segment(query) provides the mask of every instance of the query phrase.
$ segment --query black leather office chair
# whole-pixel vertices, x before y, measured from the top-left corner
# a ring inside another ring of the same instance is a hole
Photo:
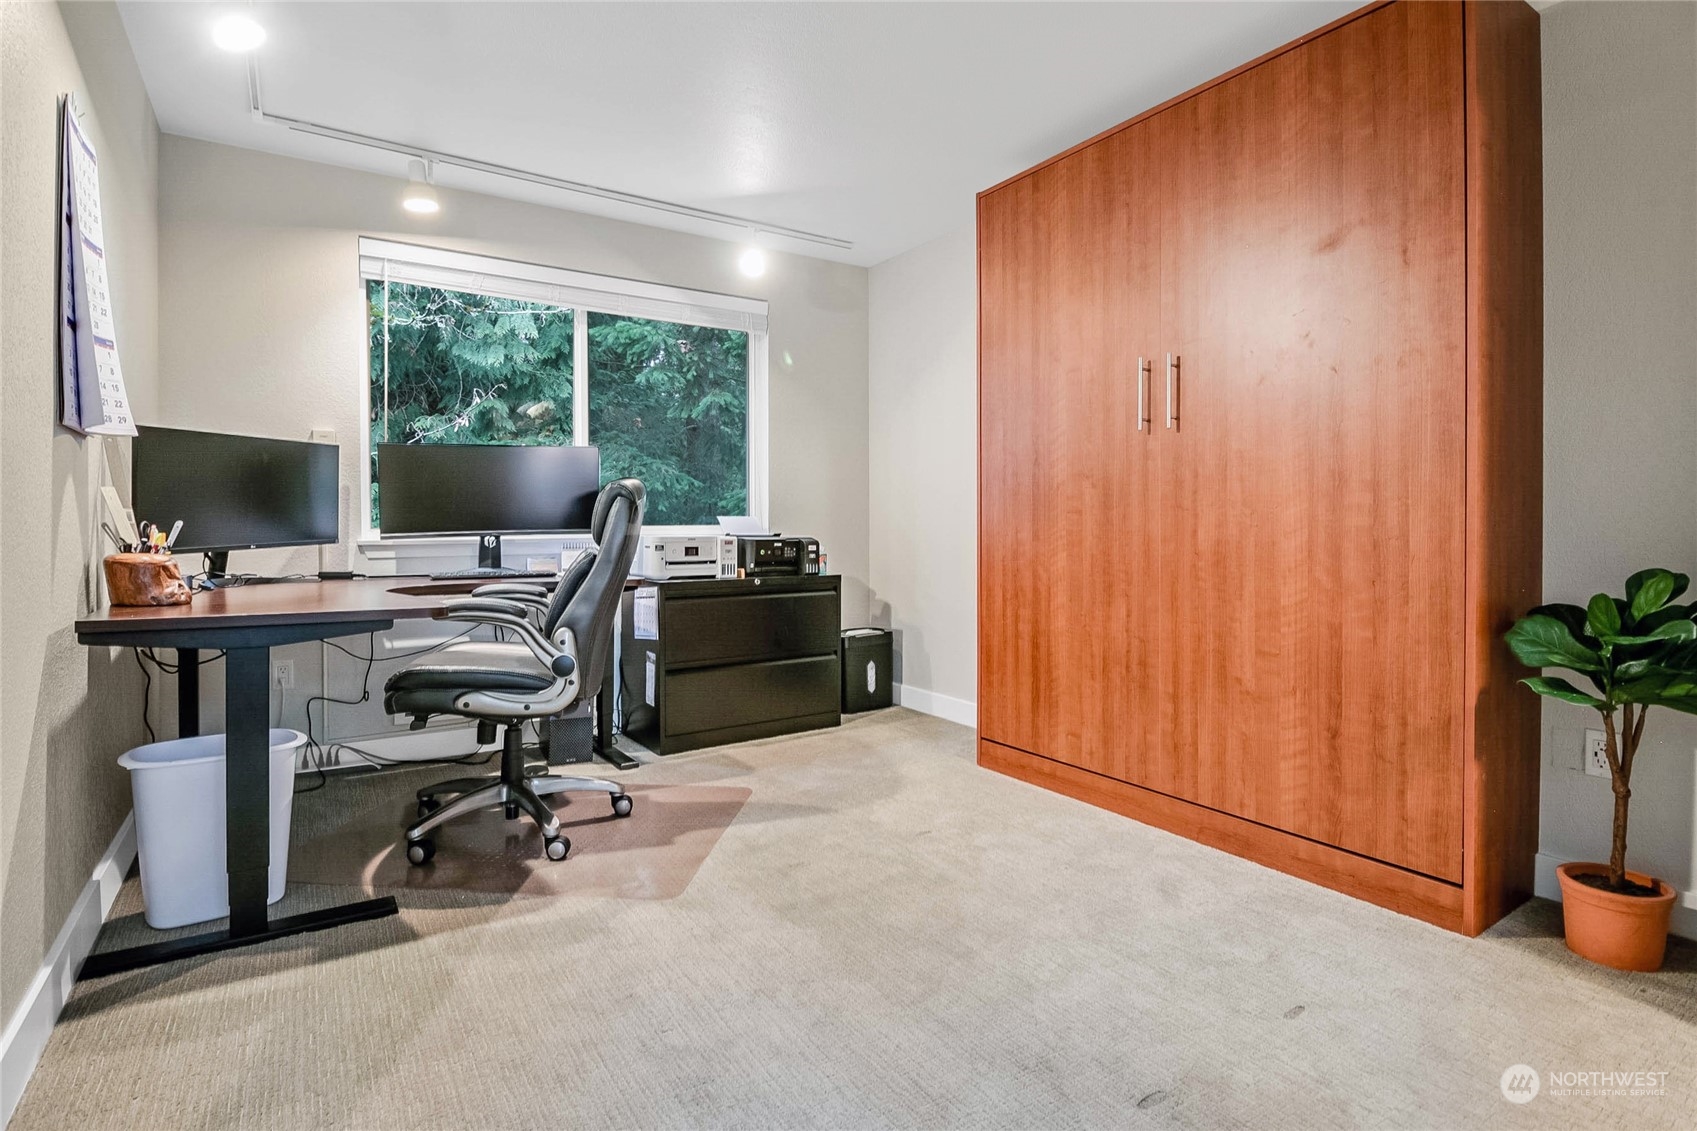
[[[542,587],[506,584],[482,587],[469,596],[446,600],[446,618],[505,628],[513,640],[454,643],[392,675],[385,687],[385,709],[392,714],[409,714],[417,727],[434,714],[455,714],[477,720],[479,742],[493,742],[497,726],[505,728],[500,776],[446,781],[418,790],[419,819],[406,830],[406,851],[412,864],[425,864],[436,852],[430,831],[464,813],[501,803],[509,820],[526,812],[542,829],[546,856],[563,860],[571,848],[544,796],[570,791],[608,792],[616,816],[629,816],[633,803],[617,783],[601,779],[528,773],[521,743],[524,723],[563,711],[601,687],[621,594],[639,545],[646,495],[640,480],[623,479],[607,484],[597,498],[590,529],[594,545],[561,574],[551,598]]]

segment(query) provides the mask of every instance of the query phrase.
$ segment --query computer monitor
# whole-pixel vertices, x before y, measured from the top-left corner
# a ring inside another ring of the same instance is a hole
[[[479,535],[479,567],[500,568],[500,535],[518,533],[577,533],[589,530],[601,474],[598,448],[586,446],[545,446],[382,443],[378,445],[379,521],[381,535]]]
[[[138,518],[168,530],[178,519],[184,524],[172,549],[210,554],[209,575],[225,574],[229,550],[336,543],[339,538],[339,450],[335,444],[263,438],[142,425],[132,447],[132,506]]]

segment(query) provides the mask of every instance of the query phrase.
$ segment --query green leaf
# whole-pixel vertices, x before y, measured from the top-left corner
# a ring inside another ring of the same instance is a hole
[[[1600,639],[1612,646],[1633,646],[1668,641],[1688,641],[1697,636],[1697,624],[1687,620],[1675,620],[1664,624],[1647,634],[1634,636],[1604,636]]]
[[[1650,705],[1667,707],[1684,713],[1697,715],[1697,693],[1684,696],[1671,696],[1665,695],[1657,697]]]
[[[1655,659],[1644,658],[1622,663],[1617,666],[1614,673],[1615,679],[1622,681],[1636,679],[1657,668]]]
[[[1581,644],[1565,624],[1551,616],[1534,615],[1521,619],[1505,634],[1505,640],[1517,658],[1528,667],[1563,667],[1579,671],[1603,671],[1603,665],[1597,653]]]
[[[1535,607],[1528,612],[1527,616],[1549,616],[1567,626],[1575,638],[1584,643],[1590,635],[1588,628],[1588,613],[1586,609],[1572,604],[1553,603]]]
[[[1610,700],[1616,703],[1653,703],[1658,696],[1668,693],[1671,686],[1681,678],[1671,672],[1653,671],[1639,678],[1618,683],[1615,687]]]
[[[1606,708],[1607,704],[1602,700],[1582,692],[1567,681],[1559,678],[1531,677],[1520,681],[1538,694],[1577,704],[1588,706],[1601,710]]]
[[[1674,620],[1697,620],[1697,604],[1677,605],[1670,604],[1646,616],[1634,627],[1646,632]]]
[[[1634,574],[1627,584],[1627,591],[1631,617],[1635,621],[1661,608],[1674,596],[1677,588],[1683,592],[1682,578],[1686,585],[1689,579],[1664,569],[1653,569]],[[1639,584],[1634,588],[1635,579]]]
[[[1619,633],[1621,628],[1621,616],[1613,598],[1604,593],[1598,593],[1591,598],[1587,611],[1587,628],[1591,635],[1603,639],[1610,635]]]

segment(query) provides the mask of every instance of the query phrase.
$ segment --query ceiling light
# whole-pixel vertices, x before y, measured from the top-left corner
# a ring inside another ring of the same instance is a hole
[[[266,40],[266,32],[259,24],[246,16],[232,13],[221,18],[212,25],[212,38],[216,45],[227,51],[242,53],[249,52],[259,47]]]
[[[410,161],[408,166],[409,184],[402,198],[402,206],[406,211],[417,214],[435,214],[441,209],[436,191],[429,181],[429,173],[424,161],[415,159]]]
[[[744,275],[754,279],[760,277],[765,273],[767,265],[765,251],[755,247],[745,248],[738,260],[738,267]]]

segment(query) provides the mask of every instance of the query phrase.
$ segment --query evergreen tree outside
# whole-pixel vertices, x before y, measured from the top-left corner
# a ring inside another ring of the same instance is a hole
[[[650,493],[646,521],[658,525],[713,524],[719,515],[743,515],[748,508],[748,334],[741,332],[591,312],[589,316],[589,438],[600,447],[603,479],[631,476],[642,480]]]
[[[570,308],[373,279],[368,286],[371,393],[372,522],[380,526],[379,442],[569,445],[573,442],[574,312]],[[603,481],[634,475],[649,489],[648,523],[659,525],[713,523],[717,515],[747,513],[748,333],[606,314],[590,313],[589,321],[589,442],[600,447]]]

